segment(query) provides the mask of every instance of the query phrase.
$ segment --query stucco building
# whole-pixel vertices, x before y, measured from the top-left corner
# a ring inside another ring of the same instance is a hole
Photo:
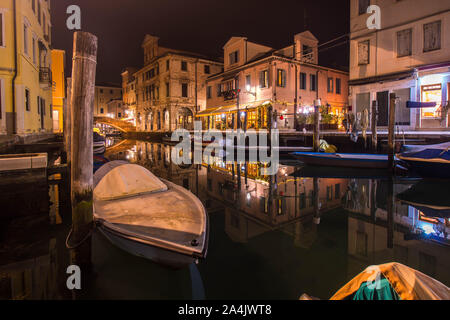
[[[64,50],[52,49],[51,53],[52,59],[52,65],[51,67],[53,84],[52,89],[52,96],[53,112],[52,116],[53,120],[53,132],[58,133],[63,132],[63,108],[66,97],[65,69],[65,62],[66,54]]]
[[[388,124],[389,94],[394,92],[398,98],[396,109],[396,124],[400,130],[435,129],[448,129],[448,89],[450,81],[450,19],[450,2],[434,0],[406,0],[402,1],[380,0],[351,0],[350,61],[350,98],[353,111],[357,114],[372,105],[372,101],[378,101],[378,125],[385,128]],[[378,5],[381,10],[381,29],[368,29],[366,23],[370,15],[366,13],[368,5]],[[435,102],[436,106],[429,108],[407,108],[409,102]]]
[[[193,129],[194,114],[206,107],[206,78],[210,75],[222,72],[223,64],[198,54],[166,48],[159,45],[159,38],[150,35],[146,35],[142,45],[144,52],[144,67],[133,74],[127,73],[122,74],[124,80],[131,81],[132,88],[129,96],[131,100],[136,96],[136,125],[138,131],[152,131],[169,132],[179,128]]]
[[[51,133],[53,129],[52,112],[52,94],[51,59],[51,33],[50,0],[3,0],[0,4],[0,135],[10,135],[17,134],[23,137],[28,136],[35,136],[45,133]]]
[[[133,74],[139,70],[136,68],[128,67],[121,73],[122,79],[122,91],[123,103],[125,110],[127,118],[136,120],[136,78]]]
[[[295,35],[292,45],[281,49],[276,49],[249,41],[244,37],[233,37],[224,45],[224,72],[209,77],[206,84],[207,102],[207,109],[197,115],[203,121],[203,128],[212,128],[222,130],[236,128],[238,111],[241,118],[241,128],[252,128],[256,129],[272,127],[282,130],[294,130],[295,117],[312,113],[315,100],[321,99],[322,105],[328,107],[328,112],[337,115],[341,115],[348,102],[348,73],[342,71],[320,66],[318,60],[318,41],[310,31],[305,32]]]
[[[97,83],[95,88],[94,109],[94,116],[112,116],[108,114],[108,105],[112,100],[116,100],[118,99],[122,100],[122,88],[120,85],[111,83]]]

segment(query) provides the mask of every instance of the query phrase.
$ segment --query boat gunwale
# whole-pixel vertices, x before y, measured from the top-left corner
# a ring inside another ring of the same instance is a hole
[[[407,157],[401,154],[397,155],[397,157],[401,160],[408,162],[408,161],[415,162],[420,162],[435,163],[450,164],[450,160],[447,160],[439,158],[433,158],[429,159],[421,158]]]

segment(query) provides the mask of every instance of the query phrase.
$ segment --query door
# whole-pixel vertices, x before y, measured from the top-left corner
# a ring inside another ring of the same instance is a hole
[[[59,125],[59,111],[57,110],[53,110],[53,132],[61,132]]]
[[[378,92],[377,94],[378,108],[378,126],[388,126],[389,112],[389,93],[388,91],[384,91],[382,92]]]

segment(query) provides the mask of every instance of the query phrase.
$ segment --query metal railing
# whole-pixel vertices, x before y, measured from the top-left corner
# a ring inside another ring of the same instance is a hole
[[[40,83],[47,84],[51,86],[52,84],[52,76],[51,69],[48,67],[41,67],[39,71],[39,79]]]

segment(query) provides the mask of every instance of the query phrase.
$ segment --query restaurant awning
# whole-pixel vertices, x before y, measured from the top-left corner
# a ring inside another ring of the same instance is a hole
[[[207,109],[200,112],[195,115],[198,117],[214,115],[224,114],[232,112],[237,112],[237,105],[232,105],[226,106],[211,108]],[[261,102],[246,104],[240,105],[239,110],[242,111],[248,110],[257,109],[257,108],[267,104],[271,102],[270,101],[266,101],[261,103]]]
[[[407,108],[427,108],[434,107],[436,106],[436,102],[421,102],[407,101]]]

